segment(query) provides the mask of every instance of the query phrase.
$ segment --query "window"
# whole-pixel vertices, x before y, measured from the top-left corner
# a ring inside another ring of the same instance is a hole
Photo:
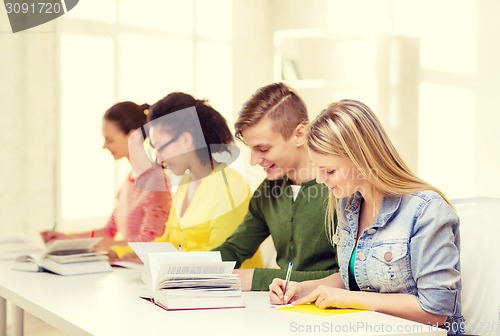
[[[115,194],[130,168],[126,161],[114,162],[110,154],[102,149],[103,141],[101,130],[102,115],[115,101],[132,100],[139,104],[156,102],[171,91],[185,91],[201,98],[209,98],[212,104],[231,122],[232,86],[231,1],[173,0],[119,0],[113,1],[87,0],[82,2],[60,20],[60,78],[61,94],[60,142],[58,159],[58,229],[72,231],[103,226],[111,213]]]

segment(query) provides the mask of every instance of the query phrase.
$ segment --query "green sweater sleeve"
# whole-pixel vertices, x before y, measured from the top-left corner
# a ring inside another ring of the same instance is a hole
[[[269,290],[269,286],[274,278],[278,278],[285,279],[287,270],[285,269],[272,269],[258,268],[254,270],[254,272],[251,291],[265,291]],[[294,271],[291,273],[290,280],[295,281],[301,282],[302,281],[318,279],[326,277],[336,272],[336,270],[324,270],[322,271]]]
[[[274,278],[279,277],[284,278],[289,261],[294,262],[293,281],[300,281],[316,279],[325,277],[337,271],[338,267],[335,248],[331,245],[325,233],[325,220],[326,202],[329,192],[327,186],[319,185],[313,180],[302,183],[300,191],[294,201],[289,181],[283,179],[273,181],[265,180],[254,193],[249,205],[249,210],[243,222],[225,242],[213,250],[220,251],[223,260],[236,261],[236,266],[240,267],[241,263],[252,256],[266,238],[271,234],[276,252],[276,262],[281,269],[255,269],[252,281],[252,290],[266,290]]]
[[[221,245],[212,251],[220,251],[222,259],[226,261],[236,261],[236,268],[239,268],[242,263],[247,259],[251,258],[257,250],[262,242],[268,237],[270,233],[263,216],[262,216],[255,198],[252,198],[249,205],[249,209],[243,221],[226,241]]]

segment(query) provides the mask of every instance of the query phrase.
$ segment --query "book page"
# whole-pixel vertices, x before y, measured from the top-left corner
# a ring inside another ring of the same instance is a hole
[[[195,279],[197,275],[227,275],[232,274],[236,261],[224,262],[218,261],[220,262],[197,262],[181,263],[177,262],[173,263],[164,263],[160,265],[160,272],[162,275],[162,277],[174,277],[180,275],[196,275]]]
[[[37,240],[31,241],[21,234],[0,234],[0,260],[14,260],[16,257],[24,255],[35,252],[40,252],[44,250],[44,245],[40,238]]]
[[[174,263],[197,262],[223,262],[219,251],[207,251],[205,252],[181,252],[173,254],[169,253],[149,253],[149,262],[153,256],[155,263],[157,260],[163,263]]]
[[[241,288],[239,277],[235,274],[225,275],[212,275],[208,274],[206,275],[195,277],[192,275],[179,275],[166,278],[158,285],[158,290],[165,289],[185,289],[216,290],[240,290]]]
[[[128,261],[123,261],[117,260],[119,261],[110,262],[111,266],[116,267],[126,268],[127,269],[142,270],[144,269],[144,265],[136,262]]]
[[[57,256],[59,255],[49,255],[45,258],[50,259],[56,261],[56,262],[61,264],[74,263],[78,263],[94,261],[108,261],[108,255],[88,253],[90,254],[84,255],[78,254],[73,256],[71,255]]]
[[[190,252],[168,253],[149,253],[149,262],[145,263],[145,272],[151,278],[147,281],[153,291],[156,289],[158,284],[161,282],[160,275],[171,274],[168,272],[174,272],[174,269],[169,269],[169,265],[193,265],[193,263],[200,263],[197,265],[203,265],[213,263],[222,263],[220,252],[216,251],[215,252],[209,251],[211,252]],[[191,270],[193,273],[195,270]]]
[[[67,259],[72,259],[89,257],[100,256],[106,256],[107,258],[107,252],[105,251],[91,251],[87,252],[69,253],[55,254],[51,254],[46,257],[54,260],[58,262],[62,262]]]
[[[150,261],[148,256],[150,253],[167,252],[179,252],[171,243],[167,242],[129,242],[128,244],[133,250],[145,265]]]
[[[75,275],[96,273],[107,272],[111,272],[112,268],[106,260],[94,261],[83,262],[67,263],[59,263],[51,259],[44,258],[42,262],[42,266],[45,270],[61,275]]]
[[[42,261],[45,256],[46,255],[42,252],[32,252],[34,253],[29,253],[24,255],[20,255],[15,258],[15,263],[33,263],[39,266],[42,264]]]
[[[53,241],[47,245],[46,253],[49,254],[60,251],[74,251],[91,250],[103,237],[96,237],[94,238],[88,238],[66,239],[60,239]]]
[[[38,252],[42,253],[43,249],[42,247],[38,246],[28,243],[2,243],[0,246],[0,260],[13,260],[20,256]]]

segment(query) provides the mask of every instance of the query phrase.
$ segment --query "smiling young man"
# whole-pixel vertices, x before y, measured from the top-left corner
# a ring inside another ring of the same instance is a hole
[[[246,217],[232,235],[220,246],[214,250],[220,250],[223,260],[237,260],[237,267],[256,252],[262,242],[271,234],[277,253],[276,261],[280,269],[252,269],[236,270],[240,275],[243,290],[267,290],[273,278],[285,276],[289,262],[293,262],[292,280],[298,281],[322,278],[337,271],[338,267],[336,254],[325,233],[325,216],[329,190],[326,186],[317,184],[305,144],[308,119],[307,110],[302,100],[293,90],[283,83],[274,83],[261,88],[245,103],[235,124],[236,137],[244,142],[251,149],[251,164],[261,166],[266,173],[267,177],[253,194]]]

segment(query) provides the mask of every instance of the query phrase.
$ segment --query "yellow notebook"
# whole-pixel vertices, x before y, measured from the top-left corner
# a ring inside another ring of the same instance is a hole
[[[298,306],[291,305],[287,305],[277,308],[280,310],[285,310],[295,312],[326,316],[324,315],[336,315],[354,313],[358,312],[362,312],[365,310],[353,309],[345,309],[335,308],[319,309],[316,305],[312,304],[306,304],[302,305],[296,305]]]

